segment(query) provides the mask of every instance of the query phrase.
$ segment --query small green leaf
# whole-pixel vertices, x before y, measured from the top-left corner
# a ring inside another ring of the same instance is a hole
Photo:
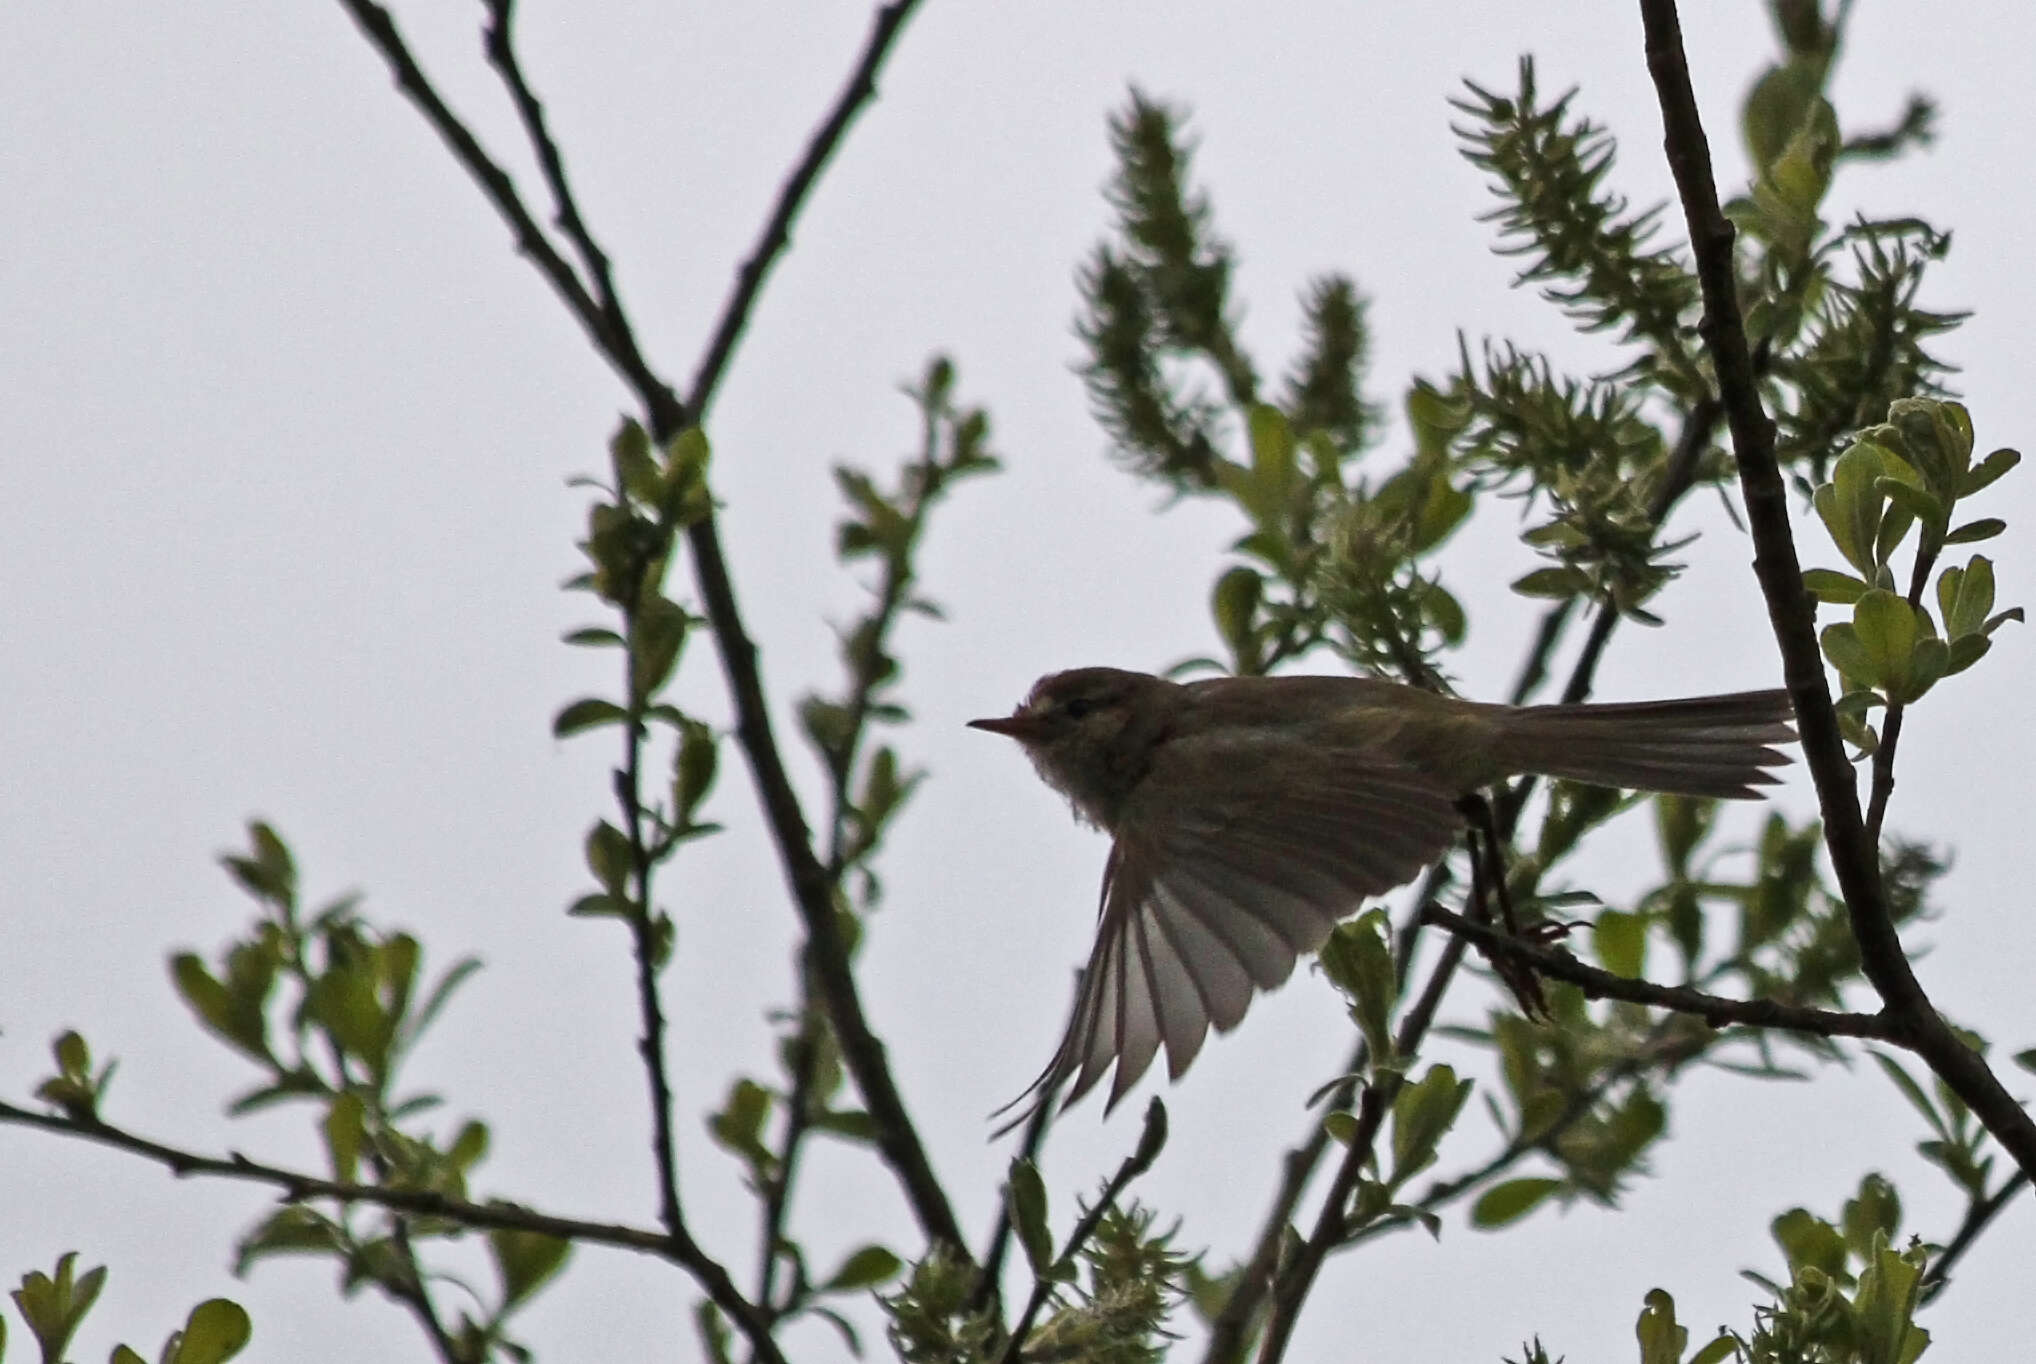
[[[1840,622],[1827,627],[1819,634],[1823,654],[1846,680],[1869,687],[1882,686],[1882,680],[1875,671],[1875,660],[1862,642],[1853,624]]]
[[[1366,1040],[1369,1064],[1374,1069],[1395,1065],[1390,1019],[1397,1000],[1397,978],[1389,938],[1390,924],[1383,910],[1375,908],[1336,928],[1317,956],[1324,973],[1351,1002],[1351,1015]]]
[[[1641,1349],[1641,1364],[1680,1364],[1688,1339],[1688,1330],[1677,1323],[1673,1299],[1666,1291],[1658,1288],[1649,1291],[1644,1298],[1645,1306],[1636,1323],[1636,1333]]]
[[[820,1292],[844,1292],[864,1289],[887,1282],[896,1276],[903,1266],[899,1257],[883,1246],[873,1244],[864,1246],[850,1254],[833,1275],[820,1285]]]
[[[1729,1332],[1723,1332],[1691,1357],[1688,1364],[1722,1364],[1739,1352],[1738,1338]]]
[[[1594,922],[1593,944],[1596,954],[1607,971],[1630,979],[1639,979],[1643,976],[1648,922],[1642,916],[1622,911],[1609,909],[1601,912]]]
[[[1869,584],[1852,575],[1834,570],[1812,568],[1804,571],[1802,576],[1805,589],[1822,602],[1830,604],[1850,604],[1859,600],[1869,589]]]
[[[629,839],[616,827],[601,819],[590,830],[585,841],[586,863],[598,882],[614,897],[625,900],[624,890],[632,867],[633,856]]]
[[[1480,1195],[1473,1206],[1470,1216],[1473,1225],[1484,1229],[1494,1229],[1518,1221],[1563,1187],[1564,1180],[1544,1177],[1529,1177],[1510,1180],[1493,1186]]]
[[[2003,447],[1992,452],[1970,471],[1960,492],[1960,497],[1968,497],[1984,489],[2017,466],[2021,457],[2018,451]]]
[[[570,917],[603,917],[628,918],[629,912],[626,902],[604,893],[590,893],[579,897],[566,911]]]
[[[761,1141],[761,1131],[772,1104],[772,1094],[752,1080],[742,1078],[734,1081],[722,1110],[710,1117],[708,1125],[714,1140],[725,1148],[741,1156],[757,1171],[768,1167],[774,1158]]]
[[[1590,582],[1580,570],[1566,567],[1546,567],[1530,572],[1511,583],[1511,590],[1520,595],[1538,598],[1565,599],[1586,591]]]
[[[1212,612],[1220,635],[1230,647],[1241,667],[1256,664],[1253,627],[1263,588],[1263,577],[1254,569],[1241,565],[1230,568],[1219,578],[1212,593]]]
[[[622,636],[612,629],[601,627],[584,627],[566,633],[562,638],[564,643],[581,647],[621,647],[624,643]]]
[[[1946,546],[1979,542],[1999,536],[2006,529],[2006,523],[2001,518],[1982,518],[1967,523],[1950,531],[1943,540]]]
[[[680,655],[692,618],[681,606],[663,597],[653,597],[640,608],[634,624],[631,677],[635,695],[642,701],[653,699],[669,679]]]
[[[604,725],[620,723],[626,719],[626,711],[615,703],[597,698],[583,698],[567,705],[556,714],[552,727],[555,738],[564,738],[583,731]]]
[[[347,1092],[336,1095],[329,1106],[321,1125],[335,1179],[343,1183],[353,1183],[357,1179],[359,1154],[365,1135],[365,1107],[359,1095]]]
[[[1285,505],[1290,494],[1295,472],[1295,441],[1285,414],[1265,403],[1251,407],[1248,417],[1249,437],[1252,454],[1252,475],[1260,505],[1267,514],[1256,519],[1271,521]]]
[[[239,1353],[251,1339],[251,1322],[247,1313],[239,1304],[227,1299],[214,1297],[193,1308],[167,1357],[169,1364],[219,1364]]]
[[[674,760],[673,795],[677,817],[681,824],[690,824],[702,801],[713,787],[718,763],[718,741],[712,730],[702,722],[688,718],[680,724],[680,737]]]
[[[486,1234],[502,1292],[501,1311],[506,1313],[525,1301],[563,1268],[572,1250],[572,1243],[566,1239],[531,1230],[496,1228]]]
[[[1437,1063],[1417,1082],[1403,1086],[1394,1100],[1392,1114],[1392,1140],[1393,1162],[1390,1187],[1396,1188],[1435,1159],[1437,1144],[1453,1125],[1473,1086],[1470,1079],[1458,1080],[1452,1067]]]
[[[1052,1242],[1047,1217],[1047,1193],[1036,1166],[1031,1160],[1022,1158],[1012,1161],[1006,1188],[1007,1209],[1036,1279],[1046,1279],[1053,1262]]]

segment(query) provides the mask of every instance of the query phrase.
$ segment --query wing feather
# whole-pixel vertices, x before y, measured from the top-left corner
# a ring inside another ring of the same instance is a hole
[[[1170,771],[1160,761],[1120,818],[1100,897],[1098,933],[1067,1030],[1052,1062],[1013,1107],[1032,1101],[999,1132],[1019,1124],[1065,1083],[1064,1107],[1078,1101],[1115,1065],[1108,1106],[1115,1106],[1165,1048],[1170,1076],[1177,1079],[1197,1055],[1211,1026],[1224,1033],[1242,1021],[1255,991],[1273,988],[1288,978],[1299,955],[1314,951],[1365,899],[1409,881],[1446,850],[1461,822],[1451,792],[1416,770],[1363,750],[1265,741],[1259,735],[1232,754],[1211,754],[1209,744],[1191,746],[1194,771]]]

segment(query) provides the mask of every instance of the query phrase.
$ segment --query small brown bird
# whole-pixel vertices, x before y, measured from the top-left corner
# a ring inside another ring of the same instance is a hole
[[[1529,773],[1616,787],[1707,797],[1755,798],[1787,757],[1771,746],[1793,740],[1790,698],[1782,689],[1655,702],[1518,707],[1471,702],[1388,681],[1349,677],[1228,677],[1185,683],[1112,668],[1084,668],[1045,676],[1011,715],[969,724],[1019,741],[1044,779],[1114,840],[1103,878],[1099,930],[1064,1041],[1028,1096],[1044,1097],[1073,1076],[1067,1104],[1077,1101],[1117,1062],[1109,1103],[1114,1105],[1166,1047],[1170,1077],[1178,1079],[1199,1051],[1210,1025],[1225,1033],[1242,1020],[1255,990],[1273,989],[1367,898],[1401,885],[1443,855],[1464,825],[1463,801],[1504,778]]]

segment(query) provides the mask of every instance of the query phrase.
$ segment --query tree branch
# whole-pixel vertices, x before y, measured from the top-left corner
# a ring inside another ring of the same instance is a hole
[[[475,1229],[495,1228],[539,1233],[568,1240],[609,1245],[659,1257],[686,1268],[747,1336],[760,1359],[772,1364],[787,1364],[760,1312],[736,1288],[727,1271],[686,1234],[557,1216],[507,1202],[478,1203],[430,1190],[341,1182],[253,1161],[235,1152],[223,1159],[173,1147],[94,1118],[35,1112],[0,1101],[0,1122],[27,1126],[112,1147],[163,1165],[178,1177],[207,1176],[264,1184],[281,1190],[283,1200],[292,1204],[325,1198],[343,1204],[368,1204],[399,1212],[444,1219]]]
[[[1762,587],[1796,713],[1802,748],[1817,791],[1827,846],[1861,956],[1863,970],[1883,1001],[1913,1037],[1913,1048],[1970,1108],[2024,1171],[2036,1173],[2036,1124],[1975,1052],[1938,1016],[1910,967],[1884,895],[1877,851],[1863,824],[1853,772],[1843,750],[1789,523],[1785,487],[1774,455],[1774,427],[1762,405],[1739,309],[1732,226],[1720,210],[1705,134],[1697,111],[1674,0],[1641,0],[1647,59],[1662,111],[1666,156],[1679,191],[1705,304],[1700,332],[1712,361],[1732,440],[1755,551],[1754,570]]]
[[[733,290],[724,304],[715,333],[694,373],[690,401],[695,421],[703,422],[724,370],[740,340],[768,274],[789,243],[791,230],[813,187],[859,113],[876,95],[876,78],[920,0],[896,0],[877,9],[861,57],[824,123],[815,133],[803,157],[781,189],[771,217],[738,274]]]
[[[1734,999],[1683,986],[1666,986],[1609,972],[1586,964],[1568,952],[1536,944],[1466,918],[1432,904],[1423,913],[1424,920],[1445,929],[1485,951],[1512,958],[1532,968],[1538,974],[1573,984],[1590,1000],[1610,999],[1697,1016],[1714,1028],[1742,1026],[1834,1037],[1872,1038],[1908,1047],[1913,1043],[1905,1022],[1891,1013],[1861,1014],[1794,1005],[1768,999]]]
[[[560,295],[600,352],[635,393],[660,444],[704,416],[769,270],[789,239],[790,227],[853,118],[874,94],[874,79],[918,0],[901,0],[880,9],[854,74],[787,184],[725,307],[687,401],[650,370],[627,332],[617,333],[605,313],[535,221],[509,179],[437,93],[409,51],[386,9],[372,0],[339,0],[395,74],[399,88],[421,111],[512,229],[520,246]],[[832,904],[831,890],[775,743],[753,643],[747,636],[712,515],[686,530],[702,602],[716,638],[737,716],[737,736],[751,767],[785,874],[807,930],[815,974],[845,1061],[879,1130],[878,1148],[897,1176],[925,1233],[967,1256],[957,1221],[929,1163],[862,1008]]]

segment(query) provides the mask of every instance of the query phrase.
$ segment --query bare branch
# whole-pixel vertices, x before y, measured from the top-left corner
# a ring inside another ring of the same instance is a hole
[[[739,272],[731,295],[725,302],[713,337],[694,374],[689,401],[696,421],[703,421],[727,364],[739,342],[769,272],[790,241],[790,231],[814,185],[862,108],[876,96],[876,77],[920,0],[897,0],[878,9],[860,59],[827,118],[814,135],[803,157],[783,186],[769,221]]]
[[[1565,950],[1537,945],[1431,904],[1422,917],[1485,951],[1512,958],[1532,968],[1536,973],[1572,984],[1593,1000],[1610,999],[1697,1016],[1714,1028],[1738,1026],[1772,1029],[1830,1037],[1872,1038],[1907,1047],[1912,1043],[1906,1024],[1890,1013],[1864,1014],[1793,1005],[1770,999],[1736,999],[1682,986],[1666,986],[1617,974],[1587,965]]]
[[[747,1336],[760,1359],[772,1364],[786,1364],[761,1314],[737,1289],[727,1271],[686,1234],[563,1217],[504,1202],[477,1203],[430,1190],[347,1183],[253,1161],[235,1152],[222,1159],[170,1146],[96,1119],[31,1111],[0,1101],[0,1122],[27,1126],[112,1147],[163,1165],[178,1177],[209,1176],[264,1184],[281,1190],[283,1201],[294,1203],[325,1199],[344,1204],[368,1204],[399,1212],[445,1219],[470,1228],[528,1231],[574,1241],[610,1245],[659,1257],[686,1268]]]

